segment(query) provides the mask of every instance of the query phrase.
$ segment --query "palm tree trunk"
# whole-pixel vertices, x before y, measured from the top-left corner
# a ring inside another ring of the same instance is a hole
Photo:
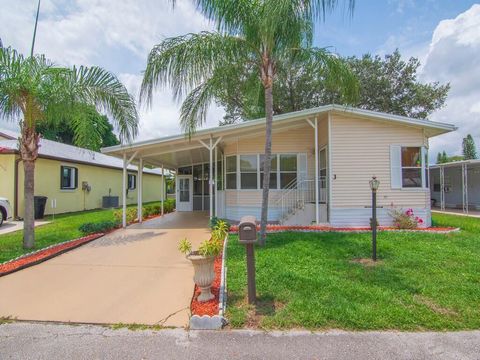
[[[29,249],[33,248],[35,243],[34,222],[34,178],[35,162],[38,156],[39,142],[39,135],[36,133],[34,125],[29,127],[24,121],[22,124],[22,136],[20,140],[20,152],[23,163],[24,171],[24,227],[23,246],[25,249]]]
[[[272,86],[271,82],[264,88],[265,96],[265,103],[266,125],[265,146],[264,171],[262,199],[261,220],[260,241],[260,245],[265,245],[266,239],[266,229],[268,217],[269,189],[270,183],[271,161],[272,132],[273,110],[273,101]]]
[[[34,176],[35,162],[29,160],[25,161],[24,159],[23,163],[24,171],[24,226],[23,247],[26,249],[33,249],[35,240],[34,225]]]

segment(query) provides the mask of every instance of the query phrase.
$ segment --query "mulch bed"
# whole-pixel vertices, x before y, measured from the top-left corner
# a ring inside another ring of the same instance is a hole
[[[199,286],[195,285],[194,293],[190,307],[192,315],[198,315],[200,316],[207,315],[211,316],[218,315],[219,311],[219,297],[221,280],[222,254],[215,259],[214,265],[215,275],[215,279],[211,288],[211,292],[215,296],[212,300],[205,302],[199,302],[197,299],[200,293]]]
[[[24,255],[18,258],[2,264],[0,264],[0,277],[14,272],[40,263],[50,259],[99,238],[103,236],[103,233],[96,233],[80,238],[51,246],[29,254]]]
[[[293,226],[275,225],[267,225],[267,232],[297,231],[312,232],[364,232],[371,231],[371,227],[341,227],[319,226],[315,225],[305,226],[299,226],[291,225]],[[404,231],[427,232],[437,232],[441,233],[453,231],[457,230],[456,228],[448,227],[439,227],[419,228],[408,230],[400,229],[393,227],[377,227],[378,231]],[[230,228],[230,232],[234,233],[238,232],[238,226],[233,224]],[[260,230],[260,226],[257,224],[257,230]]]

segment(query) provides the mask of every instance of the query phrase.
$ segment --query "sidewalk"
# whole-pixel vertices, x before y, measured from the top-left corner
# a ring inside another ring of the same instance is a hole
[[[395,332],[351,332],[339,331],[317,332],[300,331],[278,332],[246,331],[188,331],[181,329],[172,329],[156,331],[132,331],[124,329],[114,330],[105,327],[81,325],[76,326],[32,323],[13,323],[0,325],[0,353],[4,359],[196,359],[372,359],[460,359],[464,360],[480,358],[480,331],[435,333],[431,332],[417,333]]]

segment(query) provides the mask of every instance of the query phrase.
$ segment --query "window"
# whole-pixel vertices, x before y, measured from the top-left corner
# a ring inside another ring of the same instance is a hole
[[[240,155],[240,177],[241,189],[257,189],[257,154],[253,155]]]
[[[272,153],[271,158],[270,183],[269,186],[270,189],[276,189],[278,188],[277,181],[277,155]],[[260,156],[260,188],[263,189],[264,169],[264,160],[265,156],[263,154],[261,155]]]
[[[179,175],[192,175],[192,166],[184,166],[186,167],[181,167],[177,169],[178,176]]]
[[[193,168],[193,195],[196,196],[202,195],[203,179],[203,166],[204,165],[200,164],[198,165],[194,165]]]
[[[401,157],[402,187],[407,188],[413,188],[422,187],[422,166],[421,147],[402,147],[401,152]]]
[[[217,190],[223,190],[223,175],[222,171],[223,171],[222,161],[218,161],[216,165],[217,167],[217,176],[216,180]],[[215,170],[215,168],[213,169]],[[215,171],[213,172],[215,173]]]
[[[128,174],[128,190],[132,190],[136,189],[136,175],[130,174]]]
[[[297,154],[279,154],[280,168],[280,186],[282,189],[285,188],[295,181],[297,177]]]
[[[235,189],[237,188],[237,184],[236,173],[237,167],[236,156],[227,156],[226,159],[226,189]]]
[[[61,166],[61,189],[76,189],[78,185],[78,171],[76,167]]]

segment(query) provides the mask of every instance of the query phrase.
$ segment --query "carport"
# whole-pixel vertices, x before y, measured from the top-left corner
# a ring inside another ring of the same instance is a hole
[[[480,160],[465,160],[455,162],[433,165],[429,167],[429,173],[431,197],[433,207],[437,207],[442,211],[449,209],[461,209],[464,214],[468,214],[471,211],[480,210]]]
[[[167,137],[157,140],[139,142],[129,145],[121,145],[102,149],[103,153],[123,158],[123,227],[126,227],[126,205],[127,167],[131,164],[137,165],[139,170],[146,166],[151,166],[160,168],[163,176],[166,170],[175,176],[177,211],[208,211],[210,216],[221,216],[223,205],[222,172],[224,159],[222,148],[222,137],[211,133],[205,134],[200,134],[193,140],[186,139],[183,135]],[[138,170],[138,218],[142,220],[142,173]],[[162,182],[161,212],[163,216],[163,206],[165,193],[164,188],[166,183]]]

